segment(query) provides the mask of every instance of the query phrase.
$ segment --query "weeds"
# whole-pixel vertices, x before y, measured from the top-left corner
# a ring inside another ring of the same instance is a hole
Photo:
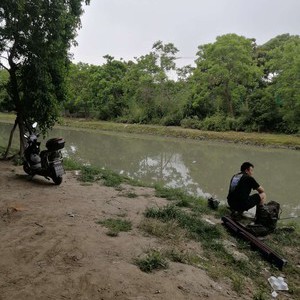
[[[165,222],[173,220],[176,220],[180,227],[186,230],[191,238],[200,241],[206,241],[207,244],[210,244],[215,239],[221,237],[221,232],[217,226],[212,226],[204,221],[195,214],[188,213],[181,210],[177,207],[173,205],[169,205],[162,208],[149,208],[144,212],[145,217],[150,218],[155,218]]]
[[[167,222],[163,222],[157,219],[152,219],[147,218],[149,219],[144,219],[141,223],[139,227],[141,229],[145,232],[152,235],[162,239],[165,240],[172,240],[173,242],[177,242],[184,239],[186,236],[186,232],[181,228],[180,227],[176,221],[172,220]]]
[[[82,168],[82,164],[72,159],[68,158],[64,158],[63,160],[64,168],[67,170],[80,170]]]
[[[126,232],[131,230],[132,228],[132,222],[127,220],[115,219],[110,218],[105,220],[100,220],[95,223],[100,224],[108,228],[109,230],[107,233],[107,235],[112,236],[117,236],[121,231]]]
[[[135,260],[136,265],[143,271],[148,273],[153,271],[154,270],[165,269],[168,267],[168,263],[164,256],[158,251],[156,250],[151,250],[144,256],[146,257],[140,258]]]
[[[130,198],[135,198],[139,196],[136,194],[137,193],[132,192],[128,192],[124,194],[124,196]]]
[[[163,187],[160,185],[155,185],[156,196],[159,197],[165,198],[172,201],[176,201],[176,206],[181,207],[189,207],[203,213],[208,212],[207,203],[204,198],[198,197],[193,196],[188,194],[183,190],[179,188],[171,188]]]
[[[184,250],[180,251],[178,249],[174,248],[170,249],[165,252],[165,256],[171,261],[181,263],[195,266],[199,266],[203,260],[197,253],[185,251]]]

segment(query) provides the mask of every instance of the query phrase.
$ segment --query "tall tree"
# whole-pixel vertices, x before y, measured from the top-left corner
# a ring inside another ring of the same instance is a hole
[[[14,127],[18,126],[20,130],[20,151],[22,155],[24,144],[23,134],[25,130],[24,124],[37,121],[42,131],[46,132],[54,125],[59,113],[59,103],[64,100],[66,94],[64,80],[69,60],[68,50],[75,41],[76,31],[80,24],[80,17],[83,12],[82,3],[89,4],[90,0],[29,0],[2,0],[0,6],[0,65],[9,72],[8,92],[16,112],[16,119]],[[9,145],[6,154],[7,156]]]
[[[284,130],[291,133],[300,132],[300,36],[281,35],[273,39],[265,45],[265,48],[270,45],[274,46],[267,52],[267,60],[266,64],[269,71],[269,78],[270,88],[277,103],[280,108],[280,111],[282,115]]]
[[[236,116],[237,106],[243,105],[247,105],[247,94],[256,87],[262,74],[260,68],[258,67],[254,58],[254,50],[256,46],[255,41],[235,34],[227,34],[216,38],[216,43],[199,46],[198,57],[196,61],[197,66],[194,72],[193,80],[194,84],[192,102],[192,106],[197,115],[201,118],[214,114],[216,112],[220,112],[232,117]]]

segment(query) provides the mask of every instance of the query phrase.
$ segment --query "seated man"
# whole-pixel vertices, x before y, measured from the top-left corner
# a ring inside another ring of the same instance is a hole
[[[253,176],[254,170],[254,165],[249,162],[244,162],[241,166],[240,173],[234,175],[230,181],[229,192],[227,198],[229,206],[232,211],[236,211],[240,213],[246,211],[255,206],[262,205],[266,202],[266,195],[262,186],[257,183]],[[250,194],[252,190],[256,190],[258,193],[251,195]]]

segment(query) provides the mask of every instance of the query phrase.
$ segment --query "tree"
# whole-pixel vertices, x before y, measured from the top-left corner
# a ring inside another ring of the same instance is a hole
[[[177,111],[174,95],[176,91],[176,84],[172,78],[170,78],[170,71],[176,71],[175,56],[178,50],[172,43],[165,44],[161,41],[157,41],[153,45],[151,52],[136,59],[136,62],[131,62],[128,67],[128,71],[124,79],[125,97],[128,104],[128,120],[134,122],[148,123],[151,122],[158,123],[156,122],[164,123],[163,118],[172,110]]]
[[[264,46],[273,45],[267,53],[267,60],[266,64],[269,71],[270,78],[269,83],[273,96],[276,101],[282,115],[283,124],[284,131],[292,133],[300,132],[300,36],[294,36],[285,35],[274,38]]]
[[[0,110],[3,111],[7,111],[5,110],[11,111],[12,109],[11,102],[7,93],[7,86],[9,78],[9,73],[5,70],[0,68]]]
[[[24,142],[23,136],[25,129],[24,125],[35,121],[39,123],[40,128],[44,133],[52,127],[57,120],[60,109],[59,103],[65,99],[65,77],[69,60],[68,51],[71,45],[75,43],[76,30],[80,25],[80,17],[83,12],[82,2],[89,4],[90,0],[57,0],[53,1],[49,0],[42,1],[38,0],[2,0],[0,6],[0,65],[9,72],[8,92],[16,113],[16,120],[11,135],[10,140],[17,125],[20,130],[20,154],[23,154]],[[10,145],[10,141],[5,155],[7,156]]]
[[[102,68],[99,66],[95,66],[83,63],[76,64],[70,64],[67,80],[68,99],[64,102],[64,108],[66,109],[66,113],[79,117],[83,116],[87,118],[91,116],[91,113],[94,109],[94,92],[91,87],[92,85],[93,74],[98,73],[98,70]]]
[[[94,92],[94,104],[98,114],[98,118],[103,120],[107,120],[117,118],[121,116],[123,112],[126,107],[126,104],[123,100],[123,79],[126,73],[127,69],[127,65],[125,62],[116,60],[111,55],[107,55],[103,57],[107,60],[106,61],[97,72],[93,74],[91,88]]]
[[[191,101],[191,106],[196,114],[201,119],[216,113],[223,113],[231,117],[235,117],[239,108],[243,105],[247,106],[248,96],[251,91],[257,87],[262,74],[261,69],[257,66],[254,55],[256,45],[254,40],[233,34],[227,34],[216,38],[216,43],[199,46],[198,57],[196,61],[197,66],[194,72],[193,79],[193,93]]]

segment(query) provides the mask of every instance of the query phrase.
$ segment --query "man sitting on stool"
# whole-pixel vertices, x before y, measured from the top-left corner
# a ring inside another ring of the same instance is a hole
[[[234,175],[231,179],[229,188],[229,192],[227,198],[230,209],[241,216],[243,212],[248,210],[255,206],[263,205],[266,200],[266,195],[263,187],[259,185],[256,181],[253,176],[254,172],[254,165],[249,162],[244,162],[241,166],[239,173]],[[256,190],[258,193],[251,195],[250,194],[252,190]]]

